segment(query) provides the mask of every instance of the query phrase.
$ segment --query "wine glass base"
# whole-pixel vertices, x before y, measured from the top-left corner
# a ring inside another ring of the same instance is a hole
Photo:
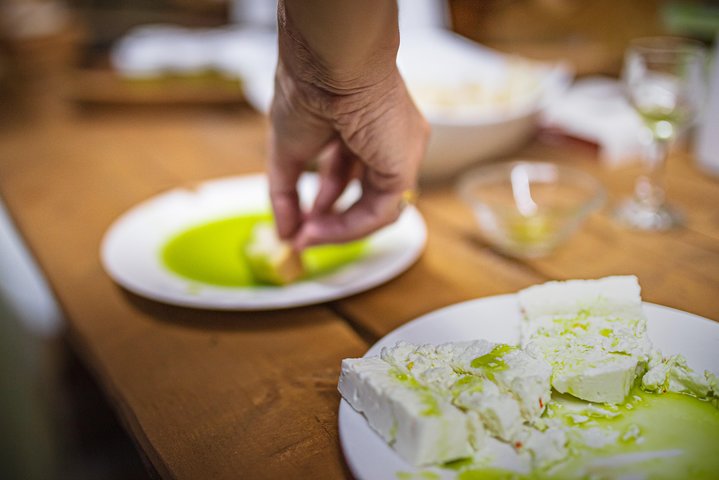
[[[629,199],[620,204],[613,212],[614,218],[620,223],[625,226],[636,230],[651,231],[664,231],[679,227],[684,224],[684,216],[680,211],[669,205],[665,204],[657,208],[652,208],[640,203],[633,199]]]

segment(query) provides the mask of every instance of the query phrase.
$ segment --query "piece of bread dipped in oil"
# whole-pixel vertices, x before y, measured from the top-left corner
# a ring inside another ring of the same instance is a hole
[[[306,273],[299,253],[293,249],[290,243],[279,238],[275,225],[271,222],[259,222],[254,226],[244,250],[245,257],[250,270],[257,281],[277,285],[286,285],[299,279]]]

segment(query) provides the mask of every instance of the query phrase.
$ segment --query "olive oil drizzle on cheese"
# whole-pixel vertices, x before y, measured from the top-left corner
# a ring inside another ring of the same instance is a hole
[[[656,394],[634,389],[622,405],[589,404],[556,394],[545,415],[561,418],[572,429],[579,433],[591,429],[602,429],[615,434],[617,440],[599,448],[590,448],[577,442],[570,443],[570,457],[550,469],[524,474],[492,467],[478,466],[466,461],[445,467],[456,471],[457,480],[502,479],[528,480],[636,477],[661,480],[687,479],[708,480],[719,478],[719,409],[711,403],[686,394],[670,393]],[[586,407],[577,411],[576,406],[582,404]]]

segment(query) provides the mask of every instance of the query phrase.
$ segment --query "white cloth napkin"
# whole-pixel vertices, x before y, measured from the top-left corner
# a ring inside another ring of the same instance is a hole
[[[216,29],[192,29],[169,25],[156,24],[138,27],[130,31],[114,45],[111,54],[112,64],[117,71],[128,77],[151,77],[169,73],[191,74],[207,70],[219,71],[231,77],[244,76],[243,73],[260,69],[269,69],[273,71],[276,57],[276,33],[271,30],[249,27],[231,27]]]
[[[563,95],[547,106],[541,120],[542,126],[559,130],[571,136],[597,144],[599,148],[600,159],[610,167],[620,166],[636,159],[642,154],[642,136],[644,129],[641,120],[625,98],[622,85],[618,80],[606,77],[588,77],[578,81]]]

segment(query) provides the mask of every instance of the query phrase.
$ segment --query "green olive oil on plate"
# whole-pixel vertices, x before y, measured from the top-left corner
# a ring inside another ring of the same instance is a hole
[[[655,480],[710,480],[719,478],[719,409],[710,403],[689,395],[673,393],[655,394],[635,389],[624,404],[612,407],[618,415],[612,418],[592,418],[587,424],[575,425],[577,430],[596,427],[613,430],[619,433],[618,441],[602,448],[590,450],[579,446],[558,468],[524,474],[493,468],[467,466],[457,473],[457,480],[504,479],[520,480],[645,478]],[[558,399],[554,401],[559,416],[566,412],[564,405],[567,400],[554,392]]]
[[[162,263],[172,272],[187,279],[203,284],[225,287],[252,287],[264,285],[254,279],[244,258],[243,251],[255,224],[272,219],[271,215],[266,213],[240,215],[219,219],[191,227],[170,238],[163,246],[160,252]],[[362,257],[367,251],[367,239],[339,245],[326,245],[309,248],[302,253],[302,259],[307,272],[306,278],[313,278],[333,271]]]

